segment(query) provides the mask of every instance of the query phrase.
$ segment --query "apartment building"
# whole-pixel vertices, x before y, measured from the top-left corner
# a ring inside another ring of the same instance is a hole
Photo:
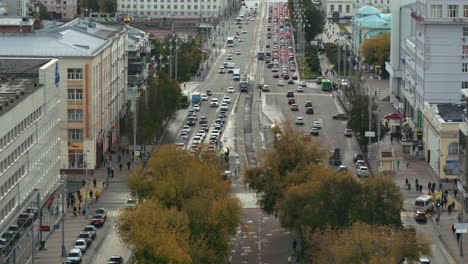
[[[58,69],[63,80],[59,86],[64,92],[64,101],[66,102],[61,133],[62,143],[60,154],[62,161],[61,167],[66,170],[71,170],[78,173],[84,170],[91,170],[100,165],[103,159],[103,153],[117,143],[119,136],[120,120],[125,116],[127,104],[126,96],[127,90],[127,27],[104,26],[87,19],[76,19],[57,28],[44,32],[40,32],[17,34],[6,34],[0,35],[0,56],[43,57],[54,57],[62,59]]]
[[[6,15],[6,4],[3,0],[1,1],[0,2],[0,16],[2,16]]]
[[[366,6],[371,6],[377,9],[383,13],[390,13],[391,7],[391,0],[325,0],[321,2],[322,8],[327,18],[345,18],[349,19],[355,16],[359,9]]]
[[[53,19],[67,20],[71,20],[75,18],[77,14],[77,0],[39,0],[39,2],[43,4],[47,9],[48,12]]]
[[[3,0],[3,2],[5,6],[6,14],[4,15],[13,16],[17,16],[24,17],[29,15],[29,9],[31,2],[30,0]]]
[[[394,0],[392,7],[391,49],[390,62],[385,66],[390,75],[391,101],[408,116],[403,128],[411,135],[410,139],[419,140],[416,136],[421,133],[423,126],[424,103],[459,103],[461,96],[461,88],[468,88],[468,6],[459,1],[447,1],[425,0],[410,1]]]
[[[31,238],[35,239],[34,244],[37,245],[42,236],[37,228],[32,230],[33,225],[53,225],[58,219],[61,198],[55,191],[59,187],[60,173],[60,115],[64,108],[61,98],[60,80],[63,76],[59,75],[59,63],[58,59],[28,58],[0,58],[0,119],[0,153],[0,233],[12,224],[17,225],[17,216],[28,208],[35,212],[34,224],[21,226],[22,231],[29,229],[35,234],[31,236],[29,231],[21,232],[21,236],[16,240],[9,240],[9,243],[17,243],[18,246],[11,244],[9,252],[3,251],[1,258],[2,263],[26,263],[31,254]]]
[[[195,18],[217,19],[226,15],[233,9],[235,1],[221,0],[143,0],[117,0],[117,13],[121,15],[127,15],[131,17],[145,17],[149,19],[172,19]]]

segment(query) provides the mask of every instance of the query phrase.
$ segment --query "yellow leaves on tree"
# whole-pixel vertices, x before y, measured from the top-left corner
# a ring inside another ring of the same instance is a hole
[[[379,35],[373,38],[364,40],[361,45],[361,55],[364,59],[365,63],[369,65],[377,65],[379,66],[384,64],[388,59],[390,55],[390,33],[386,32]]]
[[[374,264],[389,263],[400,263],[404,256],[411,261],[416,260],[418,256],[430,254],[430,248],[428,240],[424,237],[417,237],[412,233],[401,228],[397,227],[378,225],[370,225],[362,223],[356,223],[348,228],[337,231],[333,229],[328,228],[319,232],[310,232],[306,234],[305,241],[311,246],[306,253],[309,259],[313,258],[313,262],[319,264],[332,263],[339,264],[362,263]]]
[[[128,183],[132,193],[140,201],[144,200],[144,204],[139,204],[136,211],[131,209],[124,212],[119,221],[119,228],[122,238],[141,251],[136,255],[138,260],[144,263],[221,263],[227,255],[229,248],[229,237],[234,234],[240,219],[240,206],[239,201],[228,193],[229,186],[225,184],[222,178],[222,167],[219,159],[212,154],[203,152],[198,155],[191,155],[186,151],[177,149],[172,145],[159,146],[153,153],[145,169],[141,168],[136,169],[129,178]],[[153,214],[146,212],[136,213],[146,203],[150,203],[149,207],[153,206],[155,210],[171,213],[173,217],[169,219],[159,219],[159,213]],[[155,245],[161,242],[159,238],[168,237],[173,242],[175,248],[159,246]],[[157,229],[154,239],[144,232],[136,232],[132,230],[142,228],[143,231],[146,225],[151,225],[147,230]],[[131,218],[145,217],[143,222],[132,221]],[[152,247],[156,249],[155,253],[148,252]],[[150,262],[157,258],[162,258],[162,261]]]

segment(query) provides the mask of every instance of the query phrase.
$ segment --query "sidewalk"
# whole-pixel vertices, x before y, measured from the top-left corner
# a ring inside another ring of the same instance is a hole
[[[103,204],[109,204],[112,200],[111,193],[108,188],[112,189],[113,183],[126,181],[129,174],[126,164],[120,172],[118,165],[114,165],[114,177],[108,179],[108,183],[104,187],[103,183],[105,183],[107,178],[107,169],[104,168],[96,169],[94,175],[90,175],[96,179],[96,187],[94,187],[92,180],[87,184],[79,189],[83,199],[82,206],[85,202],[86,192],[91,189],[95,194],[97,190],[101,193],[99,200],[96,200],[94,193],[92,198],[90,198],[86,214],[73,215],[73,207],[68,207],[65,217],[64,223],[64,227],[60,226],[60,228],[53,230],[49,238],[45,243],[45,250],[39,251],[35,263],[57,264],[62,263],[64,258],[61,257],[62,247],[62,228],[65,228],[65,236],[64,243],[66,247],[67,253],[73,246],[77,236],[85,226],[89,224],[94,211],[98,208],[105,207]],[[123,157],[122,162],[125,163],[132,160],[132,155],[130,154]],[[108,158],[109,154],[105,154],[106,158]],[[115,153],[112,157],[116,157]],[[75,191],[74,195],[77,195]]]

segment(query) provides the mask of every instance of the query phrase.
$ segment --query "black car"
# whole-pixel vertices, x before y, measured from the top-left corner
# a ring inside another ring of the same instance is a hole
[[[187,124],[189,126],[195,126],[196,125],[196,121],[193,119],[188,119]]]
[[[120,256],[111,256],[108,261],[108,264],[123,264],[123,258]]]
[[[201,117],[200,118],[199,123],[202,124],[206,124],[207,122],[207,118],[203,116]]]
[[[212,90],[208,89],[207,91],[206,89],[206,94],[209,96],[213,95],[212,94]]]
[[[310,101],[306,101],[305,107],[307,108],[308,107],[313,107],[311,102]]]
[[[359,160],[364,160],[364,158],[362,154],[355,153],[353,157],[353,161],[356,162]]]
[[[314,114],[314,111],[312,107],[307,107],[306,112],[308,114]]]
[[[425,213],[420,211],[416,211],[414,215],[414,218],[416,222],[427,222],[427,218],[428,220],[429,215]]]

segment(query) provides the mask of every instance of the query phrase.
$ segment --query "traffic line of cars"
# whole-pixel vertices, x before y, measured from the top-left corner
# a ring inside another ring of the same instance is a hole
[[[96,238],[97,234],[97,227],[102,227],[107,219],[107,212],[104,208],[96,209],[94,214],[90,221],[90,225],[85,226],[82,231],[78,234],[77,239],[73,247],[69,252],[67,258],[63,262],[63,264],[72,264],[81,263],[83,256],[90,247],[93,242]],[[120,256],[111,256],[107,263],[110,264],[123,264],[123,258]]]

